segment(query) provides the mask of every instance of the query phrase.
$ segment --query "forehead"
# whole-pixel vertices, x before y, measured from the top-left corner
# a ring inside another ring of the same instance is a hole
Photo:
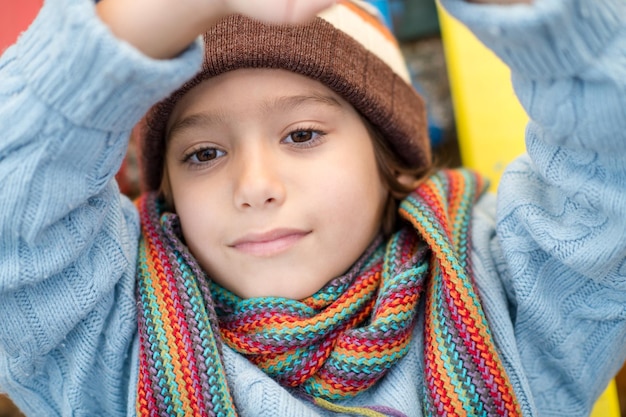
[[[260,112],[289,111],[307,106],[325,106],[340,111],[353,110],[352,106],[329,88],[317,81],[292,72],[280,69],[239,69],[205,80],[187,92],[175,106],[169,118],[167,131],[169,132],[173,124],[180,120],[194,114],[210,112],[212,116],[224,119],[228,118],[230,113],[239,114],[254,110]]]

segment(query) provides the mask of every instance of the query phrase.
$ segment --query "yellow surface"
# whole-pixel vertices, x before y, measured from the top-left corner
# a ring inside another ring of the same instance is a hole
[[[594,407],[591,414],[591,417],[620,417],[620,413],[619,400],[616,383],[612,380],[600,398],[599,398]]]
[[[440,10],[440,20],[455,114],[461,157],[464,165],[475,168],[490,178],[494,189],[507,163],[517,156],[524,152],[524,131],[528,118],[513,92],[508,68],[489,50],[482,45],[465,27]]]
[[[464,165],[476,169],[490,178],[494,191],[505,166],[514,158],[524,152],[524,131],[528,118],[513,92],[508,68],[490,51],[483,46],[468,30],[440,9],[440,22],[454,107],[461,158]],[[620,417],[618,396],[615,381],[611,382],[594,407],[591,417]]]

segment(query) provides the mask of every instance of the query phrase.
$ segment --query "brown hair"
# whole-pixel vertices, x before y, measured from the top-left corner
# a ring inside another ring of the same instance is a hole
[[[410,194],[419,184],[433,172],[435,168],[433,163],[417,166],[410,166],[399,157],[393,150],[381,131],[371,124],[367,119],[362,116],[362,119],[369,133],[374,149],[376,161],[380,176],[383,184],[389,192],[385,206],[381,222],[382,231],[386,237],[398,229],[399,225],[397,210],[399,202]]]

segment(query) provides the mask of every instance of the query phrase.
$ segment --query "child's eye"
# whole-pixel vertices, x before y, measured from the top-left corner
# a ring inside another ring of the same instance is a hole
[[[324,136],[323,132],[311,129],[300,129],[290,132],[283,140],[284,142],[299,145],[304,145],[311,146],[317,143]]]
[[[192,164],[205,164],[210,163],[223,156],[227,153],[219,149],[210,147],[204,147],[206,148],[197,149],[193,150],[189,153],[184,156],[183,161]]]

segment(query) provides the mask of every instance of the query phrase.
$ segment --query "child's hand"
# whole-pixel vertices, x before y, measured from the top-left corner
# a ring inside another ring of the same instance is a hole
[[[312,18],[319,12],[333,4],[336,0],[102,0],[96,6],[98,15],[104,23],[108,25],[115,36],[129,43],[147,55],[159,59],[175,57],[220,18],[229,14],[238,13],[267,22],[278,23],[300,23]]]
[[[235,0],[222,0],[227,10],[227,14],[234,13],[242,14],[270,23],[284,23],[291,24],[304,22],[312,18],[319,12],[335,3],[337,0]]]

